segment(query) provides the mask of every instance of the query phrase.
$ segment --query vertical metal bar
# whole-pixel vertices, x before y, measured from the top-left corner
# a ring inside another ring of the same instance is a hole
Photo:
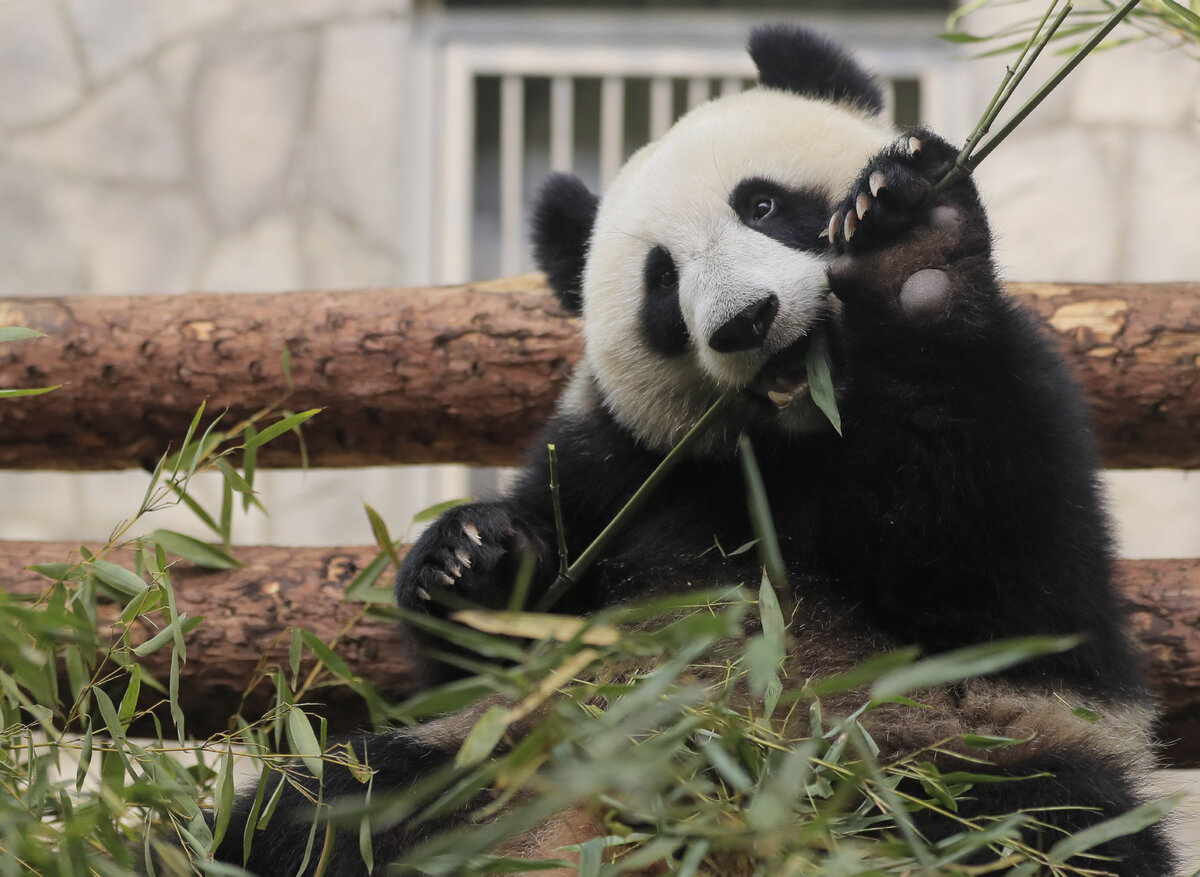
[[[883,94],[884,104],[881,114],[881,118],[889,120],[894,124],[897,98],[897,84],[895,79],[888,78],[883,81],[883,86],[882,90]]]
[[[703,77],[689,79],[687,94],[687,104],[689,110],[707,101],[710,95],[710,84],[708,79]]]
[[[673,121],[672,81],[664,77],[657,77],[651,80],[650,91],[649,128],[651,140],[656,140],[665,134]]]
[[[574,105],[574,82],[569,76],[556,76],[551,79],[550,111],[550,153],[551,171],[570,171],[573,167],[575,110]]]
[[[524,78],[518,75],[509,74],[502,77],[501,84],[500,141],[500,223],[501,227],[500,276],[510,276],[521,272],[524,234],[522,220],[524,141]]]
[[[445,103],[443,109],[442,160],[442,219],[438,243],[437,280],[443,283],[460,283],[470,280],[474,205],[475,149],[475,74],[464,51],[454,46],[446,50],[445,67]]]
[[[603,77],[601,85],[600,151],[600,170],[602,187],[606,187],[616,175],[623,161],[624,143],[624,123],[625,83],[622,77]]]

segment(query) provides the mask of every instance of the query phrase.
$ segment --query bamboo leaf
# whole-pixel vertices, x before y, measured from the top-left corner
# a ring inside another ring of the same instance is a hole
[[[273,772],[269,764],[264,762],[261,767],[253,801],[243,829],[243,866],[248,862],[254,834],[257,829],[267,787]],[[276,785],[281,788],[283,784],[280,780]]]
[[[72,572],[76,570],[77,565],[68,563],[46,563],[44,564],[37,564],[26,567],[28,569],[46,577],[54,581],[65,581]]]
[[[620,641],[622,635],[619,629],[611,625],[597,624],[589,619],[545,613],[474,610],[463,610],[450,615],[454,620],[471,628],[487,633],[527,639],[551,639],[561,642],[570,642],[577,639],[586,645],[605,646],[614,645]]]
[[[227,748],[223,756],[214,792],[214,802],[216,811],[213,829],[213,847],[216,848],[224,837],[231,820],[235,794],[233,771],[234,756],[231,748]]]
[[[0,343],[19,340],[24,340],[41,337],[45,337],[45,334],[35,330],[23,327],[5,326],[7,327],[0,327]]]
[[[445,512],[453,508],[473,501],[472,497],[464,497],[447,500],[423,509],[415,514],[411,520],[415,523],[425,523],[433,520]]]
[[[477,721],[471,731],[461,745],[455,759],[455,766],[461,768],[470,767],[480,763],[492,755],[508,728],[511,720],[511,712],[508,708],[500,706],[492,706]]]
[[[288,712],[286,730],[291,751],[302,760],[309,772],[319,780],[323,777],[323,762],[321,746],[313,730],[307,715],[297,707],[291,707]]]
[[[49,387],[20,389],[0,389],[0,398],[8,398],[34,396],[48,393],[60,388],[62,384]]]
[[[1069,650],[1080,644],[1080,637],[1029,637],[1004,640],[972,646],[941,654],[892,671],[876,681],[871,691],[872,701],[879,701],[966,678],[998,672],[1030,659]]]
[[[143,657],[152,653],[174,639],[177,635],[185,635],[193,630],[203,622],[205,616],[190,617],[185,613],[181,613],[174,623],[169,624],[152,637],[132,649],[133,653],[139,657]]]
[[[809,389],[813,401],[826,416],[838,434],[842,435],[842,426],[836,399],[836,395],[828,362],[823,352],[814,344],[809,349],[806,355],[806,364]]]
[[[223,551],[205,542],[173,531],[158,529],[149,534],[146,538],[161,547],[166,552],[180,557],[207,568],[227,570],[241,568],[242,564]]]
[[[1123,814],[1082,830],[1056,843],[1047,854],[1047,859],[1052,863],[1063,863],[1075,856],[1113,839],[1136,833],[1158,822],[1184,799],[1184,793],[1178,793],[1147,803]]]
[[[149,586],[144,580],[129,570],[113,562],[101,559],[92,560],[91,567],[96,577],[102,582],[117,591],[131,597],[136,597],[146,592]]]
[[[347,587],[344,593],[344,599],[348,601],[371,603],[391,603],[395,599],[391,588],[375,588],[375,583],[388,567],[390,560],[386,552],[380,551],[355,577]]]
[[[135,663],[130,669],[130,678],[118,710],[118,720],[122,728],[127,730],[135,714],[141,687],[141,666]]]
[[[400,561],[395,544],[391,538],[386,525],[381,516],[368,504],[364,502],[363,506],[366,513],[377,545],[386,555],[391,563],[398,569],[400,565]]]
[[[309,630],[301,630],[300,635],[304,643],[316,657],[322,665],[336,676],[346,682],[356,682],[356,677],[344,660],[339,656],[324,642]]]
[[[262,430],[252,437],[246,437],[245,448],[257,448],[268,443],[279,436],[304,423],[323,409],[319,408],[314,408],[286,417]]]
[[[252,424],[246,424],[243,440],[243,453],[242,464],[245,482],[252,487],[257,469],[257,445],[253,444],[258,434],[257,428]],[[248,511],[254,494],[243,494],[243,510]]]

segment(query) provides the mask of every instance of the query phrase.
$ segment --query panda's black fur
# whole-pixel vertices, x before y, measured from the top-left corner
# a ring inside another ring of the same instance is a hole
[[[800,318],[775,311],[790,306],[773,293],[737,303],[707,338],[694,338],[685,310],[702,306],[680,297],[684,277],[716,278],[713,266],[691,267],[695,253],[625,229],[574,176],[554,175],[542,189],[534,222],[535,254],[567,310],[584,310],[589,342],[607,332],[668,374],[694,374],[683,366],[705,346],[728,358],[756,356],[777,321],[801,319],[799,337],[767,355],[759,377],[743,380],[744,397],[696,455],[682,463],[555,611],[584,613],[670,589],[759,579],[754,552],[725,557],[712,546],[737,547],[753,539],[735,440],[744,431],[755,448],[799,610],[794,626],[800,676],[839,670],[877,649],[913,643],[930,653],[1009,636],[1085,633],[1082,645],[934,695],[932,713],[873,729],[886,756],[957,731],[1034,735],[1033,742],[998,755],[994,771],[1031,780],[977,786],[960,805],[962,817],[1034,808],[1047,823],[1075,831],[1141,803],[1151,709],[1114,601],[1112,544],[1095,474],[1096,456],[1080,396],[1052,344],[1004,293],[995,273],[986,214],[970,180],[933,199],[929,189],[950,167],[957,151],[929,130],[918,130],[871,148],[849,188],[774,179],[759,170],[742,179],[722,177],[730,220],[819,261],[833,295],[813,298]],[[589,348],[576,380],[511,489],[501,499],[458,506],[431,524],[409,553],[395,585],[401,606],[439,616],[452,604],[506,607],[522,550],[537,557],[531,603],[550,585],[558,566],[545,443],[557,445],[568,551],[575,558],[641,484],[687,421],[648,431],[618,398],[600,357]],[[878,84],[840,49],[800,28],[774,27],[755,31],[750,48],[772,102],[803,100],[869,121],[884,105]],[[409,784],[452,756],[460,737],[435,724],[432,729],[386,733],[361,740],[376,770],[375,793]],[[631,251],[628,282],[642,289],[626,330],[586,320],[591,290],[624,278],[596,276],[605,233]],[[289,789],[275,818],[254,844],[248,868],[262,875],[294,874],[309,830],[286,817],[307,803]],[[1120,862],[1107,867],[1123,877],[1165,877],[1173,861],[1161,827],[1153,827],[1101,848]],[[796,366],[812,344],[828,358],[837,387],[843,436],[810,410]],[[439,824],[411,833],[401,824],[376,835],[376,862],[396,856]],[[362,874],[356,838],[338,838],[329,874]],[[325,800],[362,793],[358,782],[330,766],[325,777]],[[247,800],[242,802],[219,855],[239,863]],[[1111,726],[1079,727],[1061,697],[1104,713]],[[919,827],[934,838],[957,828],[929,817]],[[707,401],[739,379],[723,376],[696,398]],[[637,374],[652,397],[659,376]],[[784,391],[778,414],[764,391]],[[444,816],[443,825],[466,818],[461,811]],[[787,147],[801,153],[811,146],[801,139]]]

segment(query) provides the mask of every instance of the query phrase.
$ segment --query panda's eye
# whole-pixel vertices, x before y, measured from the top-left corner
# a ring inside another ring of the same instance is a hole
[[[643,280],[647,293],[654,295],[676,295],[678,284],[678,278],[677,267],[668,250],[661,246],[656,246],[649,251],[643,269]]]
[[[752,203],[751,216],[753,221],[757,222],[761,221],[771,215],[775,210],[775,199],[769,196],[763,196],[755,197]]]

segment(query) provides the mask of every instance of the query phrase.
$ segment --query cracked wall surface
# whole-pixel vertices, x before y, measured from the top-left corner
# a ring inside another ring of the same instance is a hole
[[[408,7],[406,0],[254,0],[9,0],[0,4],[0,295],[276,290],[327,285],[364,286],[404,283],[402,163]]]

